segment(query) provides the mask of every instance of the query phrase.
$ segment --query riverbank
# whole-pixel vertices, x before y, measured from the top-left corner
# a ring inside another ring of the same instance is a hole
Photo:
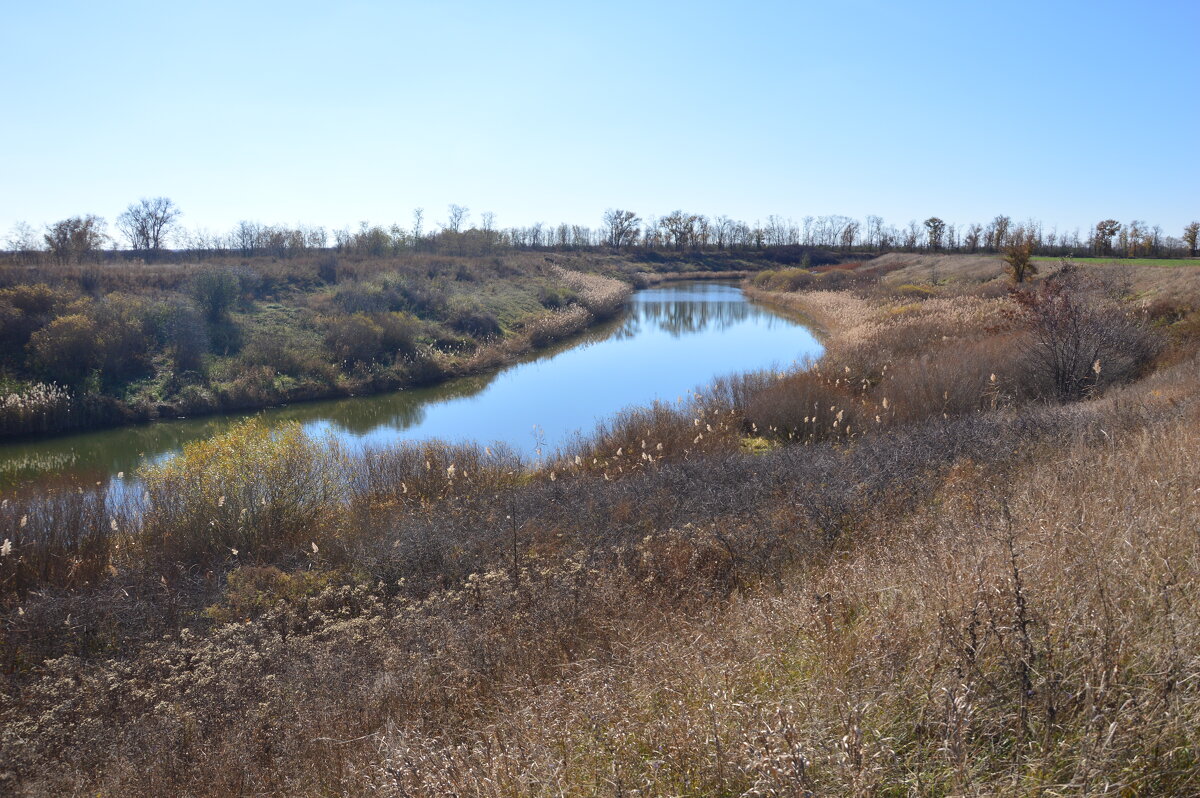
[[[84,534],[52,540],[40,586],[5,598],[0,738],[9,782],[29,796],[88,790],[136,796],[162,794],[524,795],[536,784],[569,796],[638,789],[648,794],[1085,794],[1104,790],[1168,796],[1200,791],[1200,637],[1199,462],[1200,365],[1193,341],[1085,275],[1065,274],[1019,298],[945,285],[901,293],[875,276],[843,291],[784,298],[826,314],[833,334],[816,369],[727,380],[683,406],[630,410],[537,471],[483,446],[407,446],[355,460],[295,433],[269,441],[252,426],[188,454],[150,480],[145,522],[95,511],[103,499],[64,495],[62,508],[0,507],[0,535],[73,528]],[[1065,295],[1081,332],[1102,333],[1103,353],[1062,383],[1033,360]],[[748,455],[739,444],[750,433],[771,440],[769,449]]]
[[[549,453],[571,440],[574,430],[589,431],[594,423],[626,407],[679,396],[723,374],[816,356],[820,347],[802,326],[785,322],[778,313],[747,301],[739,288],[719,282],[670,282],[633,294],[623,312],[603,325],[516,358],[515,364],[431,387],[334,401],[302,404],[257,413],[267,426],[298,423],[312,435],[331,435],[349,449],[384,446],[405,439],[502,441],[532,459],[535,447]],[[129,483],[140,464],[159,461],[192,441],[215,435],[241,417],[222,416],[166,422],[103,433],[93,432],[26,444],[0,446],[0,491],[22,483],[80,481],[89,485],[124,473]]]
[[[117,291],[93,300],[88,312],[100,318],[118,304],[127,316],[124,349],[111,354],[124,360],[154,360],[122,369],[154,371],[151,377],[107,384],[99,368],[75,387],[36,381],[45,362],[55,364],[58,350],[88,350],[79,357],[109,357],[90,350],[106,346],[69,338],[87,334],[88,317],[64,314],[73,288],[36,283],[0,290],[0,311],[13,306],[0,329],[0,337],[14,340],[0,375],[0,439],[31,439],[42,435],[273,407],[282,405],[422,387],[493,370],[615,316],[632,291],[625,282],[542,262],[522,264],[519,280],[503,270],[490,282],[459,263],[457,275],[471,277],[470,307],[431,298],[430,291],[448,292],[444,286],[425,287],[409,274],[398,284],[399,273],[375,263],[367,281],[358,280],[324,293],[305,282],[293,266],[290,277],[298,285],[285,298],[272,294],[256,299],[243,294],[241,310],[227,312],[213,324],[237,339],[234,352],[217,355],[192,352],[193,363],[183,364],[173,336],[171,313],[187,315],[190,309],[172,310],[163,301]],[[228,281],[228,306],[247,278],[219,267],[192,280]],[[410,312],[387,309],[407,305],[413,310],[427,309],[425,320]],[[154,356],[155,336],[166,341],[162,356]],[[154,336],[141,329],[153,322],[161,327]],[[20,359],[20,349],[28,349],[28,360]],[[187,364],[201,371],[180,371]],[[207,331],[190,332],[206,339]]]

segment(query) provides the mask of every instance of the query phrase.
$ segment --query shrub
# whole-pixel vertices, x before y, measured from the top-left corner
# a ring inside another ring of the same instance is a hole
[[[365,285],[352,285],[340,289],[333,295],[333,303],[343,314],[368,313],[378,313],[390,310],[393,303],[393,298],[388,296],[379,286]]]
[[[1024,348],[1026,367],[1036,379],[1031,388],[1037,395],[1064,400],[1080,398],[1107,385],[1132,379],[1146,367],[1159,350],[1161,342],[1148,326],[1121,307],[1099,286],[1091,283],[1068,265],[1053,278],[1042,281],[1036,289],[1015,291],[1014,296],[1030,332],[1029,342]]]
[[[798,268],[790,268],[786,269],[761,271],[750,280],[755,287],[765,290],[783,292],[793,292],[807,289],[813,286],[816,280],[815,276],[806,269]]]
[[[93,320],[84,314],[78,313],[58,317],[31,336],[29,346],[36,371],[49,379],[71,385],[80,385],[101,363],[101,351],[97,326]]]
[[[160,310],[157,324],[160,339],[170,358],[176,372],[202,371],[204,364],[203,358],[210,346],[209,332],[201,316],[194,307],[183,301],[179,300],[163,306]]]
[[[284,572],[273,566],[241,566],[228,573],[225,593],[220,603],[207,607],[203,615],[220,624],[245,621],[256,618],[280,603],[289,603],[317,595],[330,586],[336,574],[331,572],[300,571],[291,573]]]
[[[74,296],[67,292],[40,283],[31,285],[20,285],[0,290],[0,359],[19,363],[18,354],[25,350],[33,333],[44,326],[75,300]],[[74,310],[82,310],[85,304],[81,302]]]
[[[216,324],[226,317],[240,293],[240,281],[230,270],[211,270],[202,272],[193,278],[190,287],[191,295],[210,324]]]
[[[538,288],[538,301],[544,307],[550,309],[561,309],[575,301],[579,295],[569,287],[561,287],[550,285],[543,285]]]
[[[271,431],[261,420],[251,418],[210,439],[186,444],[178,456],[141,472],[148,498],[144,524],[144,542],[148,549],[175,563],[197,563],[238,558],[238,562],[266,562],[297,559],[334,533],[334,516],[342,494],[344,456],[333,442],[313,440],[295,422]]]
[[[937,290],[930,286],[907,283],[897,286],[894,290],[895,295],[903,299],[925,299],[937,296],[938,294]]]
[[[324,282],[330,284],[337,284],[339,275],[338,271],[339,261],[335,254],[329,253],[320,257],[317,262],[317,273],[319,278]]]
[[[841,437],[856,430],[862,431],[865,425],[855,394],[852,390],[849,381],[839,377],[830,378],[817,371],[806,370],[788,374],[761,387],[747,396],[744,414],[748,424],[752,425],[751,432],[789,440],[822,440]]]
[[[325,342],[336,359],[343,363],[370,363],[382,352],[384,329],[364,313],[359,312],[349,316],[335,316],[327,320]]]
[[[420,321],[410,314],[402,312],[391,312],[377,315],[372,319],[381,329],[380,344],[383,351],[392,355],[408,355],[415,352],[417,339],[421,328]]]
[[[447,322],[452,329],[479,339],[500,335],[501,331],[499,322],[494,315],[475,302],[468,300],[461,300],[450,309]]]
[[[153,320],[145,303],[137,298],[119,294],[113,294],[95,303],[90,313],[99,334],[97,342],[99,365],[106,381],[118,381],[148,373],[151,368],[150,336],[146,332],[153,327]]]

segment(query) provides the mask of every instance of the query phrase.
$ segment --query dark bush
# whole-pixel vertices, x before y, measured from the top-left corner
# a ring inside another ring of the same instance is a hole
[[[227,315],[240,294],[240,281],[230,270],[213,270],[200,273],[193,278],[190,287],[191,294],[200,309],[210,323],[219,322]]]
[[[98,330],[94,321],[85,314],[77,313],[58,317],[31,336],[29,346],[34,367],[40,375],[51,380],[74,386],[81,384],[90,373],[101,365],[101,357]]]
[[[501,331],[500,325],[495,316],[476,303],[467,301],[460,303],[451,309],[448,320],[449,325],[454,329],[478,339],[499,335]]]
[[[1133,379],[1145,369],[1161,348],[1161,338],[1141,319],[1131,314],[1113,298],[1107,286],[1090,280],[1068,265],[1052,278],[1042,281],[1036,288],[1014,291],[1013,295],[1031,335],[1023,350],[1026,367],[1032,378],[1028,387],[1035,395],[1062,400],[1081,398],[1108,385]]]
[[[339,262],[337,256],[331,252],[320,257],[317,262],[317,272],[319,279],[328,284],[337,284],[339,275]]]

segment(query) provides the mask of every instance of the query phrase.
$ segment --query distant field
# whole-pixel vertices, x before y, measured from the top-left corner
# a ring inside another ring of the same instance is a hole
[[[1068,260],[1079,263],[1114,263],[1128,265],[1170,267],[1191,267],[1200,266],[1200,258],[1192,259],[1131,258],[1076,257],[1072,257]],[[1061,259],[1056,256],[1034,256],[1033,261],[1057,261]]]

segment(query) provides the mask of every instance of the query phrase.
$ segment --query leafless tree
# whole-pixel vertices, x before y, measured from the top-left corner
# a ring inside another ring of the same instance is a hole
[[[849,220],[842,229],[840,236],[840,243],[843,251],[848,252],[853,248],[860,228],[860,223],[856,220]]]
[[[42,243],[33,227],[24,221],[17,221],[12,227],[6,240],[9,250],[15,252],[30,252],[41,248]]]
[[[462,227],[468,217],[469,211],[467,207],[454,204],[450,204],[448,208],[449,219],[445,227],[449,231],[455,233],[461,232]]]
[[[700,217],[695,214],[686,213],[680,210],[676,210],[662,218],[660,222],[669,243],[677,250],[682,250],[692,245],[696,235],[696,227]]]
[[[130,205],[117,219],[117,227],[129,242],[132,250],[156,253],[164,246],[166,236],[175,224],[181,213],[171,200],[165,197],[143,198],[136,203]]]
[[[609,209],[603,214],[603,219],[607,233],[608,244],[615,248],[619,248],[631,245],[638,235],[639,231],[638,226],[642,220],[633,211],[618,209]]]

